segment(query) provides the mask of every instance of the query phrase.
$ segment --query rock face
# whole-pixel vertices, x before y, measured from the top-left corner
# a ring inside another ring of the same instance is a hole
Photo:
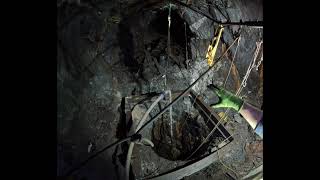
[[[88,157],[88,142],[93,142],[98,150],[120,138],[121,104],[122,98],[134,94],[143,94],[153,92],[161,92],[165,90],[179,91],[183,90],[200,76],[208,67],[207,62],[204,57],[217,25],[200,15],[187,8],[178,6],[172,6],[171,38],[170,42],[171,56],[167,55],[168,47],[167,40],[168,6],[159,0],[109,1],[96,0],[94,1],[81,1],[76,3],[58,2],[57,83],[57,106],[58,165],[57,170],[59,175],[63,174],[69,169]],[[194,86],[193,90],[203,96],[208,103],[212,103],[216,97],[212,92],[208,92],[207,85],[213,83],[224,86],[234,93],[239,87],[240,82],[243,78],[252,59],[257,40],[262,39],[262,29],[255,29],[247,27],[230,26],[225,28],[216,56],[219,57],[226,48],[230,46],[236,37],[240,34],[242,38],[239,45],[234,64],[227,82],[225,82],[237,44],[232,47],[228,56],[215,65],[214,69]],[[149,131],[156,146],[153,151],[165,158],[173,160],[182,159],[194,149],[208,133],[210,129],[203,128],[201,119],[186,108],[183,101],[174,108],[176,124],[174,133],[176,139],[171,139],[168,133],[166,120],[158,120]],[[187,1],[191,6],[221,21],[258,20],[262,21],[262,0],[248,1],[210,0],[206,1]],[[234,138],[237,142],[223,159],[224,163],[232,166],[241,174],[246,174],[250,169],[252,162],[261,163],[261,159],[255,157],[261,157],[262,151],[254,151],[248,159],[244,147],[245,143],[254,144],[257,138],[244,120],[233,121],[235,112],[230,111],[230,121],[227,127],[231,134],[240,133]],[[120,155],[115,153],[115,147],[111,149],[89,163],[77,174],[78,178],[99,179],[119,179],[118,173],[121,164],[114,162]],[[256,105],[261,106],[263,102],[262,96],[263,88],[263,61],[258,70],[252,70],[245,87],[240,95]],[[154,158],[150,162],[138,162],[145,165],[149,163],[159,165]],[[137,145],[137,157],[140,149]],[[200,173],[208,174],[208,170]],[[204,149],[199,155],[207,150]]]

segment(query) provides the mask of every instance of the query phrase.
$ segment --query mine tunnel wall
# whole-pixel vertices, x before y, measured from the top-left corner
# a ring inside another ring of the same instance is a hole
[[[117,140],[116,133],[120,119],[119,110],[122,98],[134,94],[140,94],[163,91],[162,79],[156,79],[152,73],[160,74],[156,69],[149,72],[141,72],[145,61],[145,42],[140,40],[144,38],[146,24],[142,23],[152,17],[147,14],[158,10],[167,4],[160,1],[123,1],[111,2],[97,1],[95,7],[85,1],[80,8],[75,5],[64,4],[58,8],[57,78],[57,130],[58,142],[57,147],[59,156],[58,163],[58,175],[88,156],[87,147],[89,141],[94,141],[98,149]],[[168,80],[168,88],[175,90],[182,90],[196,79],[207,67],[206,61],[203,59],[209,43],[213,36],[216,26],[209,20],[189,9],[178,7],[173,13],[173,18],[180,16],[180,20],[188,23],[188,45],[192,69],[187,69],[183,65],[179,68],[172,62],[167,69],[171,76]],[[192,0],[200,10],[224,22],[228,16],[231,21],[262,20],[262,0],[251,1],[237,0],[235,1],[216,1],[216,6],[220,7],[222,13],[213,6],[205,7]],[[226,87],[233,92],[237,89],[252,59],[256,41],[262,38],[262,30],[259,30],[243,27],[241,31],[242,37],[233,69]],[[96,173],[96,179],[108,177],[115,180],[117,176],[113,168],[117,163],[112,161],[113,152],[106,152],[104,156],[93,162],[84,170],[83,175],[89,177],[87,170]],[[246,98],[258,106],[262,105],[262,78],[263,73],[261,65],[258,71],[253,71],[248,80],[248,85],[244,90]],[[232,57],[236,47],[232,47],[229,58],[219,64],[217,69],[210,74],[195,88],[196,92],[205,92],[206,84],[214,82],[222,86],[229,69]],[[232,26],[225,29],[219,48],[222,49],[222,44],[230,45],[239,31],[239,26]],[[181,36],[184,32],[182,27],[174,27],[179,24],[173,20],[172,34],[173,42],[176,36],[177,44],[183,44]],[[106,168],[96,168],[95,162]],[[201,26],[194,25],[201,20]],[[167,14],[163,14],[163,22]],[[141,79],[143,73],[145,80]],[[132,18],[138,20],[133,22]]]

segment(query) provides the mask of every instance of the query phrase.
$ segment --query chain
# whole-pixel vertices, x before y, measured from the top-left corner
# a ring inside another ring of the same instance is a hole
[[[248,78],[250,74],[252,69],[258,66],[255,65],[255,62],[258,56],[260,50],[261,44],[264,42],[260,41],[262,42],[257,42],[256,45],[256,50],[255,50],[253,59],[249,66],[247,71],[241,84],[242,88],[238,88],[240,89],[238,90],[236,95],[239,95],[240,91],[238,91],[244,87],[246,87]],[[260,63],[261,65],[261,62]]]
[[[257,63],[256,67],[256,71],[258,71],[258,67],[260,66],[262,61],[263,61],[263,51],[261,51],[261,57],[259,62]],[[263,43],[262,41],[261,43]]]
[[[257,63],[256,70],[257,72],[258,70],[258,68],[263,60],[263,52],[260,59],[261,60]]]

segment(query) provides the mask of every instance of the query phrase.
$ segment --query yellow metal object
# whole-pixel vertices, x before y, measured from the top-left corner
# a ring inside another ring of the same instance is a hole
[[[214,59],[217,49],[218,45],[220,41],[221,35],[224,29],[223,26],[219,26],[218,30],[217,30],[215,35],[213,39],[211,44],[209,46],[207,51],[206,58],[208,62],[208,65],[211,66],[213,65]]]
[[[221,121],[227,122],[231,119],[228,118],[228,116],[225,116],[227,115],[223,112],[219,112],[218,114],[221,119]]]

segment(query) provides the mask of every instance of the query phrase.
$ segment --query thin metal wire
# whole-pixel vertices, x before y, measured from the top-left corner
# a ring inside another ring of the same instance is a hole
[[[241,38],[239,35],[238,43],[233,57],[229,70],[226,78],[224,83],[223,87],[225,87],[229,76],[231,71],[232,66],[233,66],[236,54],[240,43]]]
[[[169,7],[168,20],[168,34],[167,47],[168,51],[167,49],[168,54],[167,63],[166,61],[165,75],[164,80],[165,78],[165,89],[167,89],[167,82],[166,84],[167,78],[167,71],[169,64],[169,60],[171,56],[171,44],[170,40],[171,38],[170,34],[171,20],[171,3],[169,3]]]

